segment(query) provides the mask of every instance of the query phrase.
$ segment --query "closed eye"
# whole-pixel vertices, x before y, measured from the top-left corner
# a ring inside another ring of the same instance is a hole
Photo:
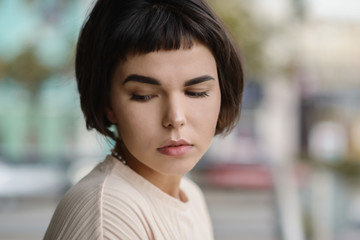
[[[155,95],[139,95],[133,94],[130,99],[135,101],[144,102],[151,100],[154,96]]]
[[[186,91],[185,94],[189,96],[189,97],[200,98],[209,96],[208,92],[207,91],[197,92]]]

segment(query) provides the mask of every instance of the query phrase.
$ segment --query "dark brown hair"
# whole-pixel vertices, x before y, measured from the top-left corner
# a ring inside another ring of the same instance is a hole
[[[83,26],[78,42],[76,56],[76,76],[80,97],[81,107],[85,117],[87,129],[94,128],[102,134],[115,139],[113,132],[109,128],[111,124],[106,116],[106,109],[108,105],[112,76],[116,67],[121,61],[125,61],[128,54],[143,54],[159,50],[171,50],[183,48],[191,48],[195,40],[207,46],[213,54],[217,64],[221,94],[221,107],[215,134],[230,132],[239,118],[242,94],[244,86],[243,68],[235,45],[222,23],[204,0],[98,0]]]

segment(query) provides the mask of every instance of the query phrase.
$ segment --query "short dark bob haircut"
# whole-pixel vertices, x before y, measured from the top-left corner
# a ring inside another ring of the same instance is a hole
[[[117,65],[124,61],[129,54],[144,54],[160,50],[176,50],[181,48],[188,49],[192,47],[195,41],[208,47],[216,60],[221,94],[221,108],[215,134],[229,133],[236,123],[240,115],[241,101],[244,84],[243,68],[237,48],[221,21],[204,0],[98,0],[91,11],[82,28],[77,45],[75,67],[81,106],[86,122],[87,129],[95,129],[103,135],[116,140],[115,134],[110,129],[111,124],[106,115],[106,109],[109,105],[109,99],[111,84],[111,80]]]

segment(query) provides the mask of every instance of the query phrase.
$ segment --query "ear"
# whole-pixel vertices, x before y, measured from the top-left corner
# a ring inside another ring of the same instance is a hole
[[[111,123],[116,124],[117,122],[117,120],[116,116],[111,108],[106,108],[106,114],[107,118]]]

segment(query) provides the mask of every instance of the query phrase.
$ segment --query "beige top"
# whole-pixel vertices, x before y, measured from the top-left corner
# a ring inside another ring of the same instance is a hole
[[[80,240],[119,239],[134,240],[138,239],[175,240],[210,240],[214,238],[208,212],[203,196],[199,188],[191,181],[184,177],[181,182],[180,187],[189,200],[185,203],[174,198],[162,191],[115,158],[109,155],[85,177],[68,191],[60,202],[55,212],[45,235],[44,240]]]

